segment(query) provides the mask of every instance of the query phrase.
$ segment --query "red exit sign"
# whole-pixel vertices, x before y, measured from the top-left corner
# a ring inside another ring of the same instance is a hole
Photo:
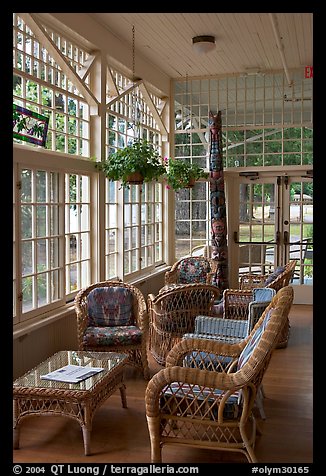
[[[305,78],[313,78],[313,66],[306,66],[305,69]]]

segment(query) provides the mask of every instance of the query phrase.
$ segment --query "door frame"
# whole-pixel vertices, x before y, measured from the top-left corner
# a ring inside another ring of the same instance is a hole
[[[239,187],[240,183],[245,183],[252,184],[253,179],[263,183],[276,183],[278,177],[288,177],[289,183],[295,179],[303,181],[311,180],[311,176],[313,168],[311,165],[303,166],[273,166],[265,167],[239,168],[231,168],[225,169],[224,173],[227,213],[228,246],[229,288],[239,288],[238,278],[239,260],[238,244],[235,239],[237,233],[239,233],[239,210],[240,200]],[[298,285],[293,282],[294,294],[294,303],[299,304],[312,304],[313,300],[313,285]],[[285,194],[283,192],[281,196],[275,197],[275,206],[285,210],[289,210],[289,202],[284,198]],[[284,224],[279,221],[277,225],[278,229],[284,231]],[[279,261],[284,261],[284,257],[278,257]],[[281,220],[281,215],[279,212],[277,220]],[[276,190],[281,189],[278,186]]]

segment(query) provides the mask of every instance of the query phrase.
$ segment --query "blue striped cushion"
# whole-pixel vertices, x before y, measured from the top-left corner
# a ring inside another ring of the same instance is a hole
[[[250,358],[256,346],[260,340],[264,331],[265,330],[268,323],[271,315],[272,309],[270,309],[265,316],[265,317],[262,323],[256,330],[252,336],[249,340],[239,356],[238,361],[237,370],[240,370]]]
[[[194,415],[198,414],[199,417],[203,414],[216,420],[218,416],[218,405],[213,405],[218,402],[225,392],[221,390],[203,387],[197,385],[178,382],[172,382],[171,384],[167,385],[163,391],[160,402],[161,410],[164,411],[184,414],[183,417],[188,412]],[[239,413],[240,392],[234,392],[227,400],[224,407],[223,415],[225,419],[236,419]],[[197,405],[193,406],[192,402],[197,403]],[[205,401],[208,406],[203,406]]]

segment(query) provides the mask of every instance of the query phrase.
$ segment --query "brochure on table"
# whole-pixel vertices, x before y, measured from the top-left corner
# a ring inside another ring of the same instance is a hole
[[[86,367],[74,365],[67,365],[63,367],[44,375],[41,375],[41,379],[52,380],[64,382],[69,383],[78,383],[104,370],[104,368],[96,367]]]

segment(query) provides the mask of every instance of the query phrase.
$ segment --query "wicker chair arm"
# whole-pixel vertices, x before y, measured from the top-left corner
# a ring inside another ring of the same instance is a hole
[[[148,309],[142,309],[142,310],[138,312],[138,313],[135,317],[135,323],[143,332],[148,333],[149,327],[149,316],[147,310]]]
[[[88,325],[88,317],[87,300],[85,295],[87,290],[84,288],[79,291],[75,297],[75,309],[77,320],[77,339],[79,351],[83,349],[83,339],[84,333]]]
[[[149,321],[147,309],[146,301],[142,293],[137,287],[133,286],[124,285],[131,290],[133,297],[133,306],[134,322],[136,326],[140,328],[144,332],[148,332]]]
[[[178,274],[178,269],[176,268],[174,269],[169,270],[171,271],[166,271],[165,276],[165,284],[170,284],[177,283],[178,279],[177,280]]]

